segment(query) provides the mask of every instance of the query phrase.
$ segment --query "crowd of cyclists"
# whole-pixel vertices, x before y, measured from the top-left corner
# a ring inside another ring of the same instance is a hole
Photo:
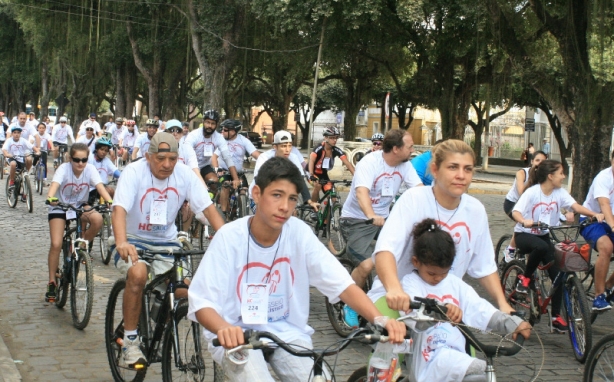
[[[372,147],[354,167],[336,143],[341,134],[336,127],[325,128],[323,141],[305,159],[292,143],[292,134],[283,130],[274,133],[271,151],[259,152],[249,140],[239,134],[241,122],[230,119],[221,121],[217,110],[203,112],[203,124],[191,132],[187,123],[174,119],[163,122],[158,116],[146,120],[143,133],[133,121],[118,117],[101,127],[94,112],[80,126],[75,135],[65,116],[55,126],[20,113],[12,123],[4,120],[0,133],[2,152],[9,166],[9,187],[13,185],[15,169],[31,170],[32,160],[28,154],[33,151],[45,163],[51,150],[55,169],[47,193],[50,242],[48,257],[49,280],[44,300],[56,300],[56,277],[65,223],[76,217],[58,207],[58,203],[80,206],[106,203],[112,206],[113,237],[110,241],[115,266],[126,279],[123,308],[124,335],[122,349],[125,364],[132,369],[148,364],[141,348],[138,329],[142,291],[148,280],[169,270],[173,263],[140,261],[137,249],[181,249],[175,219],[179,211],[216,231],[185,296],[189,302],[188,317],[202,324],[211,355],[231,381],[270,380],[267,362],[282,381],[307,381],[314,362],[310,359],[293,357],[281,350],[265,358],[261,351],[247,350],[245,363],[230,362],[223,351],[243,344],[245,329],[265,330],[294,345],[311,348],[313,330],[308,324],[310,287],[315,287],[332,302],[345,301],[344,320],[349,327],[359,327],[359,316],[386,329],[392,343],[402,343],[408,328],[395,318],[410,310],[412,295],[429,295],[447,306],[450,322],[464,320],[484,329],[501,328],[529,338],[531,326],[515,316],[503,293],[496,264],[486,211],[481,202],[467,193],[473,177],[476,160],[473,149],[463,141],[450,139],[437,142],[433,149],[410,162],[414,144],[411,134],[402,129],[372,136]],[[611,166],[596,177],[583,205],[578,204],[561,185],[565,177],[561,163],[536,150],[529,167],[519,170],[504,203],[504,211],[517,224],[504,261],[512,261],[516,248],[529,255],[525,274],[519,275],[516,292],[527,293],[536,266],[554,261],[554,248],[546,230],[534,226],[537,221],[557,226],[563,209],[582,214],[581,220],[593,216],[599,222],[587,226],[582,233],[600,254],[596,265],[594,311],[608,310],[614,289],[614,276],[606,278],[614,241],[614,152]],[[327,180],[337,157],[354,177],[340,218],[340,228],[347,243],[347,251],[359,264],[350,275],[303,221],[293,217],[298,203],[306,203],[317,213],[322,181]],[[450,329],[436,326],[428,333],[441,339],[434,344],[428,335],[415,336],[414,380],[462,380],[466,375],[484,374],[486,365],[468,357],[458,339],[437,334]],[[229,197],[228,188],[220,189],[220,211],[210,197],[221,182],[248,188],[253,214],[225,223]],[[81,217],[89,249],[102,225],[102,216],[93,209]],[[561,294],[552,299],[552,326],[563,333],[568,324],[560,317]],[[461,280],[466,274],[480,283],[495,304],[497,309]],[[253,179],[249,185],[243,163],[247,156],[256,160]],[[363,291],[367,277],[376,273],[369,292]],[[469,316],[462,307],[483,305]],[[549,268],[552,276],[558,272],[556,264]],[[218,338],[221,347],[212,346],[213,338]],[[403,185],[408,189],[397,197]],[[109,182],[118,179],[115,189]]]

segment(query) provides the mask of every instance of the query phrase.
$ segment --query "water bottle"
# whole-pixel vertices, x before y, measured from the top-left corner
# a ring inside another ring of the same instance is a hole
[[[393,352],[393,343],[378,343],[372,356],[369,362],[367,378],[368,382],[387,382],[393,380],[392,378],[398,366],[397,363],[397,359]]]
[[[250,204],[250,209],[251,209],[253,214],[255,214],[256,210],[256,205],[255,203],[251,198],[249,202]]]
[[[162,305],[163,301],[162,297],[160,293],[156,291],[154,291],[155,298],[154,299],[150,312],[150,317],[155,323],[157,320],[161,305]]]

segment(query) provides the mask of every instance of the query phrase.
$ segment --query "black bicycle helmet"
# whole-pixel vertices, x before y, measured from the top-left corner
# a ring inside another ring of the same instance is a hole
[[[225,119],[220,125],[220,127],[230,129],[235,131],[238,132],[241,130],[242,126],[241,122],[237,120],[229,119]]]
[[[207,119],[209,119],[214,120],[217,124],[219,121],[219,113],[215,110],[208,110],[203,113],[203,121]]]
[[[340,136],[340,132],[338,128],[333,126],[330,126],[326,128],[323,133],[323,136]]]

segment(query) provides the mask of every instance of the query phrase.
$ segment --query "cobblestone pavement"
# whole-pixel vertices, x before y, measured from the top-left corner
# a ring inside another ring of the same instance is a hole
[[[95,299],[91,321],[85,330],[79,332],[72,325],[68,304],[63,311],[44,301],[47,267],[48,235],[47,215],[42,196],[35,196],[35,213],[28,214],[24,203],[19,203],[15,209],[9,209],[2,194],[0,201],[0,240],[2,244],[0,268],[4,277],[4,291],[0,306],[0,332],[24,381],[111,381],[103,337],[104,312],[110,288],[119,275],[113,266],[105,266],[101,262],[97,251],[94,255],[95,289]],[[548,334],[545,319],[535,329],[543,344],[543,352],[535,336],[529,342],[527,348],[529,352],[507,359],[503,357],[496,360],[500,381],[529,381],[543,361],[543,367],[539,371],[539,380],[579,381],[584,367],[574,360],[568,336]],[[328,321],[322,297],[315,289],[309,302],[311,311],[310,324],[315,328],[314,341],[316,347],[323,347],[339,340]],[[502,212],[503,195],[480,194],[475,196],[484,203],[488,212],[492,236],[495,241],[503,234],[511,230],[512,224]],[[337,380],[344,382],[352,371],[364,365],[370,350],[365,346],[354,344],[341,354],[337,362]],[[611,330],[614,316],[610,313],[599,317],[594,326],[594,342]],[[160,366],[156,364],[150,368],[146,381],[161,381]],[[4,189],[5,181],[0,181],[0,186]],[[212,380],[210,372],[206,380]]]

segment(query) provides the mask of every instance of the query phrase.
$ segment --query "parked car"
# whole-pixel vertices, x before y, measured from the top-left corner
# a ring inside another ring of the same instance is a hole
[[[239,133],[247,138],[258,148],[262,148],[262,138],[260,134],[256,132],[240,131]]]

